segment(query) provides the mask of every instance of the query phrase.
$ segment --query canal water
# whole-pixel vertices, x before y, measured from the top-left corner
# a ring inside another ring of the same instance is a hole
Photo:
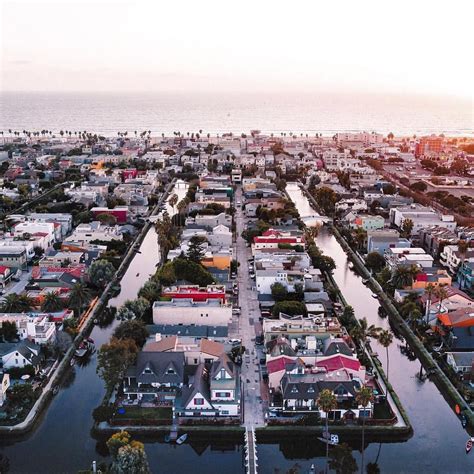
[[[414,435],[409,441],[401,443],[379,443],[377,439],[366,448],[366,462],[372,462],[377,458],[382,473],[401,472],[434,473],[474,473],[474,459],[465,455],[463,446],[468,436],[432,382],[420,382],[416,376],[420,363],[408,359],[403,353],[403,344],[396,340],[389,349],[390,363],[390,379],[407,411],[414,428]],[[92,411],[101,402],[104,392],[103,382],[96,375],[96,354],[87,365],[72,367],[62,387],[35,430],[25,437],[16,440],[6,439],[0,441],[0,454],[6,455],[10,461],[10,472],[37,473],[75,472],[89,467],[92,460],[102,461],[107,460],[104,440],[96,440],[91,435]],[[190,436],[189,443],[179,446],[166,444],[156,439],[143,439],[153,473],[244,473],[242,444],[222,436],[204,439],[194,439]],[[285,473],[294,466],[302,473],[307,473],[312,464],[322,469],[324,465],[324,450],[319,441],[310,438],[294,440],[288,439],[274,444],[258,444],[259,473]],[[353,306],[358,317],[365,317],[377,326],[388,327],[388,320],[378,317],[378,304],[359,277],[348,268],[345,253],[332,235],[322,231],[318,238],[318,244],[325,253],[333,257],[337,264],[334,276],[349,303]],[[135,298],[139,289],[152,273],[158,260],[159,250],[155,231],[151,228],[123,279],[121,293],[110,303],[118,307],[127,299]],[[302,216],[316,214],[296,185],[289,184],[287,190]],[[98,346],[109,340],[115,323],[105,328],[95,327],[91,335]],[[183,183],[178,183],[174,191],[181,199],[187,191]],[[385,350],[374,343],[373,348],[379,352],[381,361],[385,364]],[[355,449],[353,455],[360,464],[360,452]]]

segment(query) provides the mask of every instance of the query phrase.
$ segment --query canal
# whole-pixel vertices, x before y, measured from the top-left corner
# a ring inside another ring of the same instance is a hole
[[[404,343],[396,339],[389,349],[390,365],[390,379],[410,418],[415,435],[405,443],[371,443],[366,450],[366,462],[372,462],[377,458],[382,473],[401,472],[436,473],[466,473],[474,471],[474,460],[465,455],[464,448],[467,435],[434,384],[429,381],[420,382],[416,375],[420,367],[418,362],[409,360],[404,354]],[[102,461],[107,460],[104,440],[96,440],[91,435],[92,411],[101,402],[104,392],[103,382],[96,375],[96,355],[86,365],[73,367],[64,381],[63,386],[34,430],[28,435],[17,440],[5,439],[1,441],[0,454],[7,456],[10,461],[10,472],[37,473],[75,472],[89,467],[92,460]],[[189,442],[181,446],[165,444],[156,439],[143,439],[153,473],[176,473],[203,472],[211,474],[225,472],[229,474],[244,472],[241,443],[221,437],[195,440],[190,435]],[[291,468],[297,468],[299,473],[307,473],[312,463],[322,469],[324,465],[324,451],[319,440],[309,439],[286,439],[274,444],[258,444],[259,473],[285,473]],[[388,327],[388,321],[379,317],[377,301],[372,298],[370,290],[363,285],[361,279],[348,268],[345,254],[333,236],[323,230],[318,237],[318,244],[325,253],[335,259],[337,266],[334,277],[348,301],[354,308],[358,317],[365,317],[377,326]],[[123,279],[121,293],[109,303],[118,307],[127,299],[135,298],[139,289],[154,271],[158,260],[159,249],[155,230],[151,229],[145,238],[138,253],[130,265]],[[302,216],[316,214],[296,185],[289,184],[287,190]],[[98,346],[109,340],[115,324],[105,327],[95,327],[91,335]],[[183,183],[178,183],[174,191],[181,199],[187,191]],[[385,365],[385,350],[373,342],[373,347],[380,355],[381,360]],[[355,448],[353,455],[359,464],[361,454]],[[352,446],[358,447],[357,440]]]
[[[460,422],[440,393],[434,383],[428,380],[421,382],[417,375],[420,368],[420,362],[407,358],[404,343],[396,338],[389,348],[390,368],[389,379],[407,412],[413,427],[414,436],[406,442],[383,444],[381,448],[378,463],[382,473],[388,472],[449,473],[474,473],[474,459],[465,455],[465,445],[468,435],[461,426]],[[389,328],[388,318],[380,318],[378,310],[379,306],[378,301],[372,298],[370,289],[362,283],[362,279],[349,268],[345,253],[335,238],[324,227],[317,238],[317,244],[325,254],[330,256],[335,260],[337,267],[334,273],[334,278],[349,304],[352,305],[358,318],[366,317],[369,322],[384,328]],[[314,215],[315,211],[311,207],[306,197],[295,183],[287,185],[287,192],[295,204],[301,216]],[[379,443],[373,443],[366,449],[366,462],[375,461],[379,448]],[[386,350],[373,340],[372,347],[377,352],[382,363],[386,367]],[[265,464],[273,458],[274,452],[265,457],[266,451],[259,449],[259,461]],[[300,459],[297,463],[306,467],[308,463]],[[359,452],[353,452],[354,457],[360,462]]]

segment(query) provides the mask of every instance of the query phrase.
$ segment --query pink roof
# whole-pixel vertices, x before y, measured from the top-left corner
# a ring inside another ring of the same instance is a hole
[[[294,362],[296,358],[291,358],[284,356],[273,359],[267,362],[267,369],[269,374],[285,370],[286,365]]]
[[[322,361],[316,362],[316,367],[323,367],[329,372],[336,371],[334,370],[348,369],[356,371],[360,370],[361,365],[359,361],[343,355],[336,355]]]

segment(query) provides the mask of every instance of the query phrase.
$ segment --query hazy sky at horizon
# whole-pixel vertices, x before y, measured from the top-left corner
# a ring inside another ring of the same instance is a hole
[[[363,1],[258,1],[220,2],[216,1],[90,0],[35,1],[3,0],[0,4],[1,54],[0,89],[4,91],[207,91],[283,91],[343,91],[386,92],[457,96],[472,99],[472,71],[471,46],[472,0],[426,2],[402,0],[398,2]]]

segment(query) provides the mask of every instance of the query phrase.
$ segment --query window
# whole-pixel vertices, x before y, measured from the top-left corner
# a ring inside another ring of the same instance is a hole
[[[215,398],[229,398],[231,397],[231,393],[229,392],[216,392],[215,396],[217,397]]]
[[[195,398],[194,401],[194,405],[199,406],[205,405],[204,404],[204,399],[202,398]]]
[[[298,393],[298,390],[296,386],[293,386],[291,390],[291,393]]]
[[[166,374],[176,374],[175,370],[171,367],[170,366],[167,370]]]
[[[342,387],[339,387],[333,392],[337,395],[346,395],[347,393],[347,392],[344,388],[344,387],[340,386]]]

